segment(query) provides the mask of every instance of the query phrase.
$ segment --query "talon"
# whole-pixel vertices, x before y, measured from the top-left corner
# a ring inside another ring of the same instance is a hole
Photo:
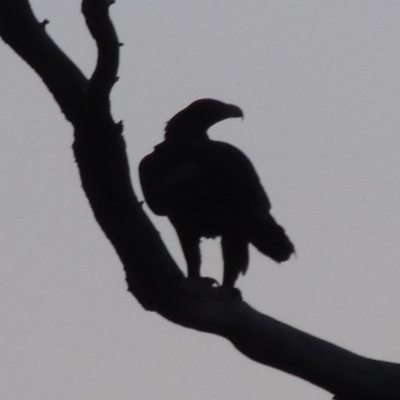
[[[226,286],[223,285],[217,289],[221,290],[220,291],[229,297],[233,300],[237,300],[241,301],[242,299],[241,291],[238,289],[234,287]]]
[[[219,286],[219,285],[218,281],[212,278],[208,277],[198,277],[194,278],[188,278],[194,280],[200,283],[205,285],[206,286],[214,287]]]

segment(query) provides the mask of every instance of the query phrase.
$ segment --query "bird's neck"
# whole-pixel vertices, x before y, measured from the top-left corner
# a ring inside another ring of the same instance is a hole
[[[210,140],[207,134],[207,130],[198,130],[186,129],[184,130],[167,130],[165,133],[165,140],[182,140],[195,141],[202,142]]]

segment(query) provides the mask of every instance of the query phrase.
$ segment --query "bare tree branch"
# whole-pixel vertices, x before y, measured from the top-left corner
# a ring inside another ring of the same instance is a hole
[[[71,122],[77,114],[80,107],[80,103],[86,90],[87,81],[81,72],[63,52],[59,48],[45,32],[45,27],[47,20],[41,23],[34,18],[31,8],[27,0],[0,0],[0,35],[5,42],[12,47],[14,51],[32,67],[42,79],[60,106],[62,111]]]
[[[122,131],[122,123],[115,123],[110,112],[110,92],[117,79],[120,46],[108,12],[111,0],[83,0],[82,9],[88,26],[98,48],[98,61],[92,76],[88,81],[80,71],[58,47],[45,32],[45,24],[36,20],[27,0],[0,0],[0,35],[39,75],[75,129],[75,139],[73,147],[84,189],[97,221],[117,252],[124,266],[129,290],[147,310],[154,310],[172,322],[197,330],[216,334],[229,339],[240,352],[257,362],[277,368],[304,379],[336,395],[338,400],[400,400],[400,365],[366,358],[355,354],[286,325],[258,312],[240,299],[233,300],[216,288],[205,288],[185,279],[182,273],[169,254],[158,233],[149,221],[135,195],[131,184],[129,168]]]

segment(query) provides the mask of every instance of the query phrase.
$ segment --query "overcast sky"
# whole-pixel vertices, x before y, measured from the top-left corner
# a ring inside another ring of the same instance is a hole
[[[285,228],[295,244],[299,256],[279,266],[252,249],[249,272],[237,282],[246,301],[263,313],[365,356],[400,362],[399,294],[400,290],[400,153],[400,2],[392,0],[303,1],[293,0],[204,0],[200,1],[170,0],[134,1],[118,0],[112,9],[113,20],[122,43],[120,79],[113,92],[113,112],[116,120],[123,119],[135,190],[140,194],[136,164],[162,139],[164,122],[196,98],[211,97],[239,105],[244,111],[246,119],[222,122],[211,129],[211,137],[239,146],[254,163],[273,205],[273,214]],[[116,254],[99,229],[81,189],[71,149],[73,131],[39,78],[4,43],[0,43],[1,142],[0,151],[0,399],[149,400],[245,400],[328,400],[332,396],[306,382],[246,359],[226,340],[173,325],[156,314],[145,312],[126,290],[123,271]],[[84,25],[78,0],[31,0],[37,18],[51,20],[46,30],[89,77],[95,62],[95,46]],[[218,241],[204,242],[204,272],[219,279],[222,272]],[[164,218],[153,218],[179,265],[185,267],[175,233]]]

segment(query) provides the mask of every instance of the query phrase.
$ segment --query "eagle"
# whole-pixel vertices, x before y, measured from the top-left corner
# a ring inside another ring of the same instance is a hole
[[[200,244],[201,237],[210,238],[221,237],[221,244],[224,266],[222,287],[232,290],[240,273],[245,274],[249,261],[249,244],[253,245],[262,253],[279,263],[288,260],[295,251],[294,246],[282,227],[278,224],[270,213],[271,204],[256,172],[251,162],[243,152],[228,143],[211,140],[207,132],[211,126],[228,118],[243,118],[243,112],[239,107],[213,99],[206,98],[195,101],[179,112],[166,123],[164,141],[154,147],[153,152],[144,157],[139,165],[139,176],[144,197],[149,207],[156,215],[168,217],[177,233],[187,265],[189,278],[210,283],[216,281],[211,278],[201,277],[200,272],[201,261]]]

